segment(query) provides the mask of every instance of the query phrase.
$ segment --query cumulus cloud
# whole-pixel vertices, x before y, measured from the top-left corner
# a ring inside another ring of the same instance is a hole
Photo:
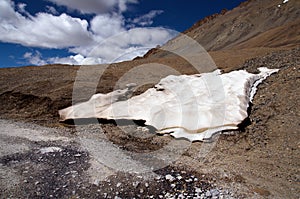
[[[148,26],[153,24],[153,19],[158,15],[162,14],[164,12],[161,10],[153,10],[148,13],[139,17],[135,18],[131,20],[128,20],[135,24],[137,24],[143,26]]]
[[[99,39],[103,39],[116,34],[120,32],[125,31],[124,26],[124,20],[122,16],[114,14],[113,15],[107,14],[101,14],[103,15],[98,15],[91,20],[91,29],[97,36],[102,37]]]
[[[35,47],[61,49],[66,49],[74,55],[66,57],[61,57],[43,58],[41,54],[37,51],[34,53],[25,54],[24,57],[29,63],[37,65],[48,63],[83,64],[93,64],[108,63],[127,60],[143,55],[150,49],[160,44],[163,44],[176,35],[177,33],[160,27],[154,28],[141,27],[128,29],[128,22],[122,14],[114,12],[97,14],[89,21],[80,18],[76,18],[64,13],[59,15],[56,9],[50,6],[46,7],[47,13],[41,12],[31,16],[26,10],[26,4],[16,4],[10,0],[0,0],[0,41],[4,42],[20,44],[24,46]],[[137,3],[137,0],[119,0],[105,1],[100,0],[92,2],[101,3],[110,8],[117,6],[119,10],[125,10],[128,3]],[[140,25],[153,24],[153,18],[163,11],[155,10],[133,20],[129,23],[134,23]],[[60,5],[70,5],[70,8],[77,9],[81,5],[91,1],[71,0],[73,1],[61,0]],[[85,8],[83,5],[81,12],[97,13],[91,5],[90,11],[87,4]],[[53,3],[57,0],[51,0]]]
[[[57,57],[43,58],[41,53],[38,51],[34,51],[36,52],[26,52],[23,56],[23,57],[29,64],[36,65],[42,65],[55,63],[58,64],[80,65],[91,65],[100,64],[104,62],[99,58],[93,57],[84,57],[84,56],[79,54],[66,57]]]
[[[100,57],[103,63],[109,63],[127,60],[135,58],[135,57],[144,55],[147,51],[154,47],[158,44],[163,44],[169,40],[177,34],[175,31],[171,31],[163,28],[132,28],[134,29],[127,30],[113,36],[109,37],[105,39],[100,42],[90,46],[93,50],[87,51],[86,47],[79,47],[71,49],[72,52],[77,53],[83,53],[84,56],[91,57]]]
[[[47,59],[46,63],[56,63],[61,64],[78,65],[92,65],[101,64],[104,62],[100,59],[102,58],[94,57],[84,57],[83,55],[79,54],[75,55],[73,55],[66,57],[61,58],[59,57],[55,57]]]
[[[84,45],[93,41],[90,33],[87,28],[88,28],[88,21],[77,18],[74,18],[66,14],[61,14],[60,16],[56,16],[46,13],[39,13],[35,16],[24,17],[21,13],[14,10],[14,3],[8,0],[3,0],[0,4],[0,41],[6,42],[17,43],[26,46],[40,47],[53,48],[64,48],[72,46],[77,46]]]
[[[30,64],[37,65],[44,65],[48,63],[42,59],[42,56],[40,52],[36,51],[35,53],[30,52],[26,52],[23,56],[23,58],[27,60]]]
[[[138,0],[83,0],[47,0],[49,1],[56,4],[61,6],[65,6],[70,9],[72,10],[76,10],[82,13],[98,14],[110,11],[116,11],[120,13],[126,11],[127,9],[127,5],[129,4],[138,3]]]

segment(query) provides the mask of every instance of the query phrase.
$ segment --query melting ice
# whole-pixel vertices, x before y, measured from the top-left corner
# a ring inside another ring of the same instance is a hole
[[[120,101],[124,95],[128,95],[133,90],[132,85],[123,90],[117,90],[107,94],[94,94],[89,101],[72,106],[59,111],[60,116],[62,121],[69,119],[91,118],[112,119],[116,120],[120,119],[133,120],[144,120],[146,125],[151,125],[157,129],[157,133],[164,134],[169,134],[176,138],[185,138],[191,141],[200,141],[211,138],[213,134],[226,130],[230,130],[237,129],[239,124],[248,116],[247,109],[256,91],[256,86],[271,74],[278,71],[277,69],[268,69],[263,67],[259,69],[260,73],[255,75],[244,70],[233,71],[229,73],[221,74],[220,69],[210,73],[205,73],[193,75],[183,75],[177,76],[171,75],[164,78],[156,85],[140,95],[132,97],[124,101]]]

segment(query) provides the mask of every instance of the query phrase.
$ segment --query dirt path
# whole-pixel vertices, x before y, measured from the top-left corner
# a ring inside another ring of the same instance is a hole
[[[47,128],[28,123],[14,122],[4,120],[0,120],[1,138],[0,159],[1,187],[0,192],[2,197],[19,198],[75,198],[90,197],[88,198],[143,197],[151,197],[155,198],[160,197],[185,196],[197,196],[201,197],[221,196],[225,198],[231,198],[234,194],[227,190],[223,190],[213,185],[211,177],[207,175],[192,171],[172,165],[152,171],[148,164],[142,163],[140,159],[133,159],[132,155],[124,153],[122,149],[108,140],[99,130],[99,125],[93,124],[83,127],[79,127],[75,136],[65,129],[61,129]],[[66,136],[60,136],[63,132]],[[88,133],[85,132],[89,129]]]

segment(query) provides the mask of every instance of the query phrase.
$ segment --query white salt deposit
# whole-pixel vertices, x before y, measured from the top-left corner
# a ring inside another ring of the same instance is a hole
[[[89,101],[69,107],[59,111],[61,120],[87,118],[117,119],[140,120],[144,120],[146,125],[150,125],[156,128],[158,133],[163,134],[170,134],[176,138],[185,138],[191,141],[209,139],[215,133],[226,130],[237,129],[239,124],[248,116],[247,111],[248,106],[255,94],[257,85],[270,75],[279,70],[275,69],[259,68],[260,74],[251,74],[244,70],[234,71],[222,75],[219,69],[211,73],[206,73],[194,75],[169,76],[163,79],[153,88],[151,88],[142,94],[131,98],[125,101],[119,101],[123,96],[132,91],[131,86],[123,90],[119,90],[106,94],[95,94]]]

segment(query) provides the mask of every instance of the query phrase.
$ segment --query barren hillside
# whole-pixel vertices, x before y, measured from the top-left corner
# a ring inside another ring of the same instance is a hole
[[[0,119],[0,125],[4,126],[1,135],[0,173],[5,177],[0,178],[0,195],[9,198],[37,198],[43,196],[69,198],[83,197],[88,198],[111,198],[122,195],[129,198],[160,197],[182,194],[194,196],[198,190],[201,196],[208,198],[274,198],[298,198],[300,193],[299,150],[299,103],[300,39],[299,35],[300,23],[300,0],[291,0],[283,4],[282,0],[251,0],[232,10],[203,19],[184,32],[203,46],[208,52],[217,67],[227,71],[245,69],[253,73],[260,66],[280,69],[279,73],[273,75],[258,87],[258,91],[249,110],[250,116],[232,135],[221,135],[215,143],[191,143],[188,149],[173,164],[154,172],[159,177],[152,178],[133,173],[119,172],[114,173],[107,167],[98,163],[95,157],[102,153],[97,144],[104,144],[107,154],[112,155],[105,147],[111,145],[129,154],[155,152],[171,142],[172,138],[158,136],[150,132],[146,133],[137,124],[124,126],[130,130],[123,131],[112,121],[100,121],[101,124],[87,124],[75,128],[72,124],[59,123],[58,110],[72,105],[74,82],[78,84],[76,89],[91,90],[90,94],[77,97],[76,102],[88,100],[95,92],[107,93],[120,86],[116,84],[130,70],[146,64],[161,66],[165,65],[181,74],[191,74],[199,72],[194,66],[182,57],[172,54],[167,50],[152,49],[142,58],[115,64],[91,66],[50,65],[35,67],[31,66],[18,68],[0,69]],[[162,72],[149,69],[142,72],[154,81],[148,84],[140,85],[134,94],[138,94],[150,87],[161,78],[175,72]],[[188,51],[190,46],[184,46],[179,36],[166,44],[162,49],[173,49],[184,48]],[[201,157],[200,150],[213,144],[214,148],[205,157]],[[88,69],[83,75],[89,78],[78,82],[78,72],[84,68]],[[55,147],[53,153],[41,153],[46,147]],[[210,66],[202,71],[211,71],[215,66]],[[144,77],[135,75],[136,82]],[[12,124],[11,121],[26,122]],[[177,178],[172,182],[170,175]],[[170,151],[178,151],[175,146]],[[103,179],[104,174],[109,177]],[[194,188],[201,185],[200,189]]]

